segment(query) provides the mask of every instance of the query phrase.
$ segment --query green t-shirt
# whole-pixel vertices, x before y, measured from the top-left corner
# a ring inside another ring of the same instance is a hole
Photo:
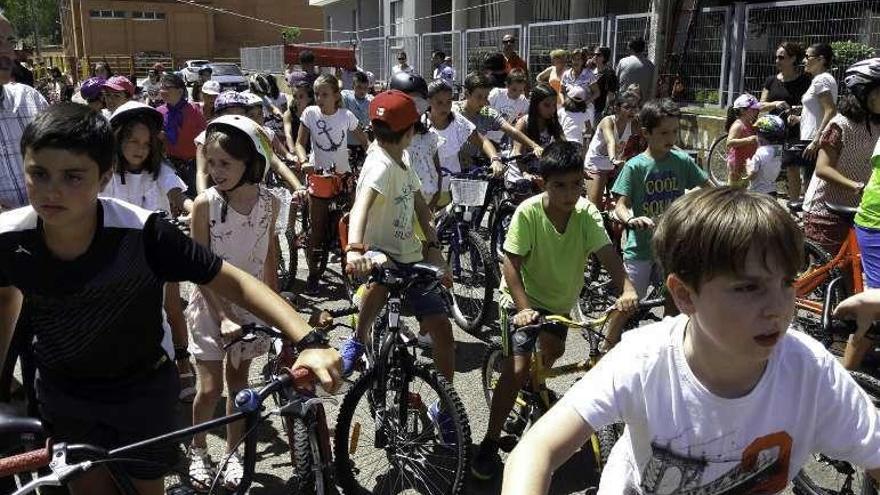
[[[583,197],[579,200],[570,216],[564,233],[559,233],[545,213],[543,205],[544,193],[526,200],[518,206],[512,218],[503,247],[505,251],[523,257],[523,261],[520,272],[531,307],[543,309],[553,313],[567,315],[576,303],[584,282],[584,268],[589,255],[610,242],[608,235],[604,228],[601,214],[595,206]],[[514,304],[504,281],[501,288],[502,302],[509,305]]]
[[[706,173],[698,167],[692,158],[680,150],[673,150],[660,160],[656,161],[644,152],[630,159],[622,169],[612,189],[612,193],[630,198],[634,216],[649,216],[656,222],[672,202],[683,195],[685,191],[703,185],[708,179]],[[624,247],[624,260],[652,260],[651,243],[653,231],[639,229],[630,231]]]
[[[857,226],[873,229],[880,229],[880,140],[878,140],[871,159],[872,173],[870,178],[864,189],[861,200],[855,220]]]

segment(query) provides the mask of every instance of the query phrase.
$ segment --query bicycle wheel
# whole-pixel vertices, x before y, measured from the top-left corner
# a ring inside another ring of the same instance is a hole
[[[606,425],[594,433],[598,447],[599,455],[597,458],[598,462],[596,467],[597,469],[597,475],[600,475],[603,468],[606,465],[613,447],[623,434],[624,425],[620,423],[614,423],[616,424]]]
[[[339,485],[345,495],[380,494],[408,494],[412,493],[444,495],[461,493],[468,467],[468,451],[471,443],[470,430],[463,404],[450,384],[434,370],[416,364],[406,376],[401,387],[389,386],[385,397],[374,397],[373,384],[378,378],[374,369],[361,376],[346,395],[339,412],[335,437],[335,465]],[[455,432],[455,443],[446,444],[440,438],[440,431],[429,417],[428,410],[436,401],[441,410],[449,413]],[[382,399],[387,406],[384,423],[381,427],[387,441],[383,448],[375,443],[377,428],[373,405]]]
[[[728,177],[727,156],[727,134],[717,137],[710,148],[709,153],[704,161],[704,168],[708,175],[711,182],[716,186],[723,186],[727,184]]]
[[[493,222],[490,227],[490,254],[492,258],[493,272],[497,280],[501,280],[501,270],[500,266],[503,260],[505,254],[503,250],[506,233],[509,229],[515,208],[512,204],[504,204],[499,209],[494,217]]]
[[[835,460],[821,454],[813,456],[793,481],[793,490],[796,495],[876,495],[878,491],[877,483],[872,480],[864,471],[844,461]],[[875,407],[880,407],[880,380],[872,376],[856,371],[849,371],[850,375],[867,393],[872,400]]]
[[[530,400],[535,396],[522,391],[519,395],[503,425],[502,431],[513,438],[502,438],[501,445],[502,450],[510,452],[518,440],[534,420],[538,418],[545,412],[540,400]],[[487,408],[491,409],[494,389],[501,375],[504,358],[500,345],[492,344],[486,349],[481,367],[481,381]],[[552,391],[548,391],[551,396],[551,402],[555,402],[555,395]]]
[[[281,285],[282,290],[289,290],[297,276],[298,264],[299,258],[301,254],[305,256],[308,240],[307,234],[309,227],[308,207],[307,202],[298,200],[291,204],[288,226],[285,236],[287,241],[287,270],[289,274],[288,282],[287,286]]]
[[[480,328],[487,316],[491,305],[496,284],[493,274],[493,270],[489,267],[491,258],[488,247],[475,232],[467,230],[463,238],[453,242],[459,242],[456,246],[447,246],[446,258],[452,269],[453,279],[453,286],[451,291],[453,302],[452,308],[453,318],[460,328],[468,332],[472,332]]]
[[[607,311],[616,300],[617,292],[611,279],[611,276],[595,255],[590,255],[587,262],[587,266],[584,274],[585,282],[579,298],[579,303],[581,311],[584,315],[593,315]]]
[[[822,327],[821,314],[799,308],[792,323],[793,328],[809,335],[819,341],[830,350],[836,350],[837,354],[842,354],[842,349],[836,349],[833,335],[827,335]],[[799,281],[818,268],[831,262],[832,257],[820,246],[811,240],[805,239],[804,252],[804,265],[797,276]],[[822,282],[813,291],[798,296],[798,300],[816,303],[824,306],[828,285],[830,281],[840,276],[841,272],[836,268],[831,270]],[[834,289],[835,293],[830,301],[835,305],[847,297],[847,292],[843,283],[838,283]]]

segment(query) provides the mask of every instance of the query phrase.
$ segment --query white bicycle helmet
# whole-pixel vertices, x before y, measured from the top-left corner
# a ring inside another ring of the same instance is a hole
[[[112,114],[110,118],[110,123],[115,127],[132,118],[137,118],[148,119],[156,129],[162,129],[163,125],[163,116],[159,111],[152,107],[143,103],[135,101],[128,101],[116,109]]]

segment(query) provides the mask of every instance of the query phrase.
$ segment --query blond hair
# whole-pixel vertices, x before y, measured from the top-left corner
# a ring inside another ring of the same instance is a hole
[[[782,269],[793,278],[799,271],[804,254],[803,234],[789,214],[769,195],[753,193],[741,188],[722,187],[705,189],[687,194],[673,202],[664,213],[653,235],[652,246],[655,257],[665,274],[674,274],[695,290],[699,290],[700,285],[716,276],[729,274],[740,275],[744,273],[747,256],[752,249],[758,249],[766,267],[771,260],[782,264]]]
[[[341,95],[341,87],[340,82],[333,74],[322,74],[314,81],[313,88],[316,93],[319,87],[325,86],[331,89],[337,95],[336,102],[336,109],[339,109],[343,107],[343,103]]]
[[[567,50],[563,49],[555,49],[550,52],[550,56],[551,60],[557,58],[566,59],[569,57],[569,53]]]

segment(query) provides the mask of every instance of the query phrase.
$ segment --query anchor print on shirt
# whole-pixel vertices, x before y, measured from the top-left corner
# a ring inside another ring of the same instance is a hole
[[[316,126],[318,129],[314,144],[323,151],[328,152],[334,152],[340,149],[340,148],[346,139],[345,131],[340,131],[340,137],[338,142],[334,141],[332,133],[334,129],[330,126],[328,124],[326,120],[321,119],[316,122]],[[318,136],[326,136],[326,139],[329,144],[323,145]]]

